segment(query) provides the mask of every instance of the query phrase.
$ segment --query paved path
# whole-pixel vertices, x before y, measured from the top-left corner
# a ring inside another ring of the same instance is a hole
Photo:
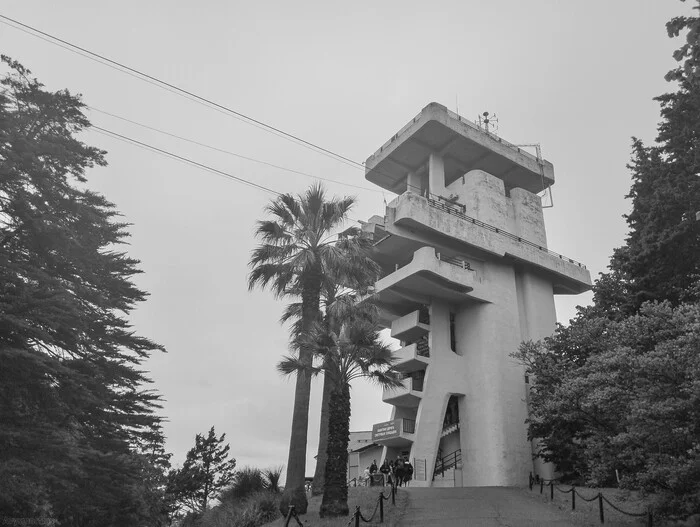
[[[468,487],[464,488],[401,488],[409,495],[409,502],[400,526],[491,527],[570,527],[574,525],[567,514],[528,495],[524,490],[517,488],[493,487]]]

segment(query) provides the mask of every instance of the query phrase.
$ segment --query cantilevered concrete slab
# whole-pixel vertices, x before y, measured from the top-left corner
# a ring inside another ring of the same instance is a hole
[[[475,124],[465,119],[437,103],[430,103],[415,117],[376,152],[366,160],[366,179],[389,191],[401,194],[407,190],[407,174],[421,175],[427,172],[431,154],[440,156],[444,163],[445,185],[449,185],[471,170],[482,170],[503,180],[505,188],[519,187],[534,193],[539,193],[554,183],[554,171],[551,163],[537,158],[528,152],[492,134],[486,133]]]

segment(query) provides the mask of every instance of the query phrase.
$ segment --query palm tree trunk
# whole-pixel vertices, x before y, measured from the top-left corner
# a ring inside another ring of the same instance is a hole
[[[317,454],[315,472],[312,487],[312,496],[322,495],[324,489],[325,473],[327,458],[328,434],[329,405],[330,397],[333,387],[333,383],[331,377],[325,373],[323,384],[323,394],[321,406],[320,426],[318,452]]]
[[[351,411],[349,386],[346,382],[333,387],[329,401],[328,442],[327,453],[328,457],[325,472],[324,492],[320,512],[321,517],[330,517],[345,516],[349,515],[348,498],[347,474],[349,431],[350,415]]]
[[[308,504],[305,487],[306,454],[308,434],[308,418],[311,384],[311,372],[300,371],[297,375],[295,390],[295,398],[293,410],[291,435],[285,487],[280,503],[280,511],[283,515],[287,514],[289,505],[294,505],[297,514],[306,514]],[[302,312],[301,327],[302,335],[308,335],[313,323],[318,319],[319,313],[320,295],[322,275],[320,267],[316,270],[310,270],[302,287]],[[313,360],[313,353],[308,344],[302,344],[299,348],[299,359],[302,364],[310,366]]]

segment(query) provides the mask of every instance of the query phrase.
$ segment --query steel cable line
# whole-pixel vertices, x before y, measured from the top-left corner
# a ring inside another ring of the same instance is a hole
[[[178,94],[185,95],[191,100],[203,103],[209,107],[215,107],[241,119],[269,131],[328,156],[354,166],[364,168],[364,164],[356,161],[287,132],[230,108],[224,105],[163,80],[77,45],[4,15],[0,14],[0,18],[22,27],[47,38],[64,45],[79,51],[82,56],[88,55],[95,60],[115,66],[126,72],[137,75],[137,77],[173,91]],[[11,27],[18,28],[0,20]]]
[[[244,184],[273,194],[278,196],[283,194],[282,193],[254,182],[245,179],[185,157],[154,146],[106,129],[92,124],[90,128],[104,135],[113,137],[129,143],[169,157],[216,174],[226,178],[234,180]]]
[[[132,145],[176,160],[215,174],[221,177],[241,183],[278,196],[282,195],[283,193],[257,183],[245,179],[196,161],[149,144],[115,132],[92,124],[89,130],[94,130],[99,133],[108,137],[112,137]],[[347,218],[351,221],[362,225],[367,223],[354,218]]]
[[[242,155],[225,149],[220,148],[159,129],[109,112],[102,110],[90,105],[85,105],[89,109],[152,131],[193,144],[242,159],[261,164],[274,168],[318,180],[330,182],[362,190],[378,193],[382,193],[382,191],[329,178],[321,177],[254,158]]]

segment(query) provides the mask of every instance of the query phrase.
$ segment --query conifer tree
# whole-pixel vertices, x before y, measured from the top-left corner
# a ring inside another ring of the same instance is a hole
[[[632,211],[625,217],[631,230],[625,246],[616,250],[610,264],[611,274],[623,285],[597,284],[596,292],[600,302],[620,306],[628,314],[636,312],[645,300],[670,300],[674,305],[684,300],[699,300],[692,293],[692,286],[700,274],[700,221],[696,220],[696,213],[700,211],[700,23],[698,17],[676,17],[667,24],[669,36],[676,37],[686,30],[686,42],[673,54],[680,66],[666,75],[666,79],[677,84],[677,90],[657,97],[661,105],[661,120],[655,145],[645,146],[639,139],[633,138],[633,158],[629,166],[632,173],[633,184],[627,197],[632,200]],[[624,288],[626,295],[615,294]]]
[[[207,435],[197,434],[195,440],[195,444],[188,452],[182,468],[172,474],[172,489],[178,501],[186,508],[196,514],[204,513],[211,501],[219,498],[223,490],[230,486],[234,479],[235,459],[228,459],[230,445],[224,444],[225,434],[217,438],[213,425]]]
[[[144,387],[150,382],[138,365],[161,346],[134,333],[126,318],[135,305],[147,296],[131,282],[139,264],[119,249],[129,234],[111,202],[86,187],[86,170],[106,164],[103,151],[80,142],[75,136],[89,127],[80,99],[67,91],[49,92],[22,65],[3,56],[1,64],[7,71],[0,81],[0,365],[0,516],[27,518],[41,517],[57,519],[62,525],[101,526],[143,525],[150,522],[150,506],[142,474],[143,459],[137,447],[158,421],[154,413],[160,397]]]

